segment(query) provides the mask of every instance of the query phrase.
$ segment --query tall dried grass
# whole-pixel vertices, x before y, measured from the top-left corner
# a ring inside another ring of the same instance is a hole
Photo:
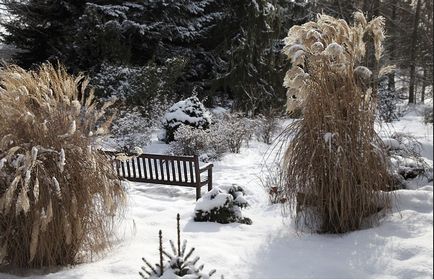
[[[306,208],[306,211],[297,211],[297,226],[302,220],[303,225],[320,232],[341,233],[359,229],[364,219],[389,205],[389,197],[384,192],[392,182],[388,170],[388,163],[382,142],[374,130],[377,93],[372,88],[374,76],[368,68],[360,65],[365,54],[365,40],[371,36],[374,42],[376,59],[380,60],[382,48],[384,20],[380,17],[367,22],[363,14],[356,12],[354,25],[350,26],[343,20],[320,14],[316,22],[309,22],[301,26],[295,26],[290,29],[285,42],[284,52],[292,62],[292,67],[287,73],[284,84],[288,89],[288,112],[298,107],[303,108],[304,117],[294,122],[287,130],[293,138],[285,154],[284,160],[287,182],[283,196],[287,199],[289,210]],[[386,68],[381,71],[382,75],[387,72]]]
[[[35,71],[26,71],[16,66],[9,66],[0,70],[0,239],[0,264],[21,268],[74,264],[87,260],[90,255],[97,255],[110,246],[111,234],[119,213],[123,209],[125,194],[110,165],[104,157],[92,147],[93,141],[91,136],[103,133],[108,127],[112,118],[105,117],[105,110],[112,104],[97,105],[93,98],[93,91],[87,89],[87,80],[82,76],[74,77],[67,74],[64,68],[45,64]]]

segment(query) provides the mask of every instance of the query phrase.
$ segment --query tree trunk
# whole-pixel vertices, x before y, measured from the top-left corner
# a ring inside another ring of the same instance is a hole
[[[410,77],[409,94],[409,98],[408,103],[415,103],[416,101],[415,95],[416,73],[416,54],[417,50],[418,30],[418,25],[420,13],[421,5],[421,0],[417,0],[416,9],[415,16],[414,14],[413,28],[411,44],[410,51]]]
[[[427,85],[428,80],[427,69],[428,68],[424,67],[423,76],[422,86],[421,93],[421,103],[424,103],[425,97],[425,92]]]
[[[395,58],[395,52],[396,48],[395,44],[396,34],[396,30],[392,28],[391,32],[390,43],[389,49],[390,47],[390,62],[394,64]],[[388,90],[392,92],[395,92],[395,73],[393,72],[388,75]],[[396,23],[396,5],[400,5],[398,0],[397,2],[392,4],[392,12],[391,19],[392,23]]]

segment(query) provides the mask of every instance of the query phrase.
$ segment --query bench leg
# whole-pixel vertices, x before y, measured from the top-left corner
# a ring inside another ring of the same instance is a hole
[[[211,191],[212,187],[212,169],[208,169],[208,191]]]
[[[196,200],[198,200],[201,196],[201,187],[199,186],[197,187],[196,188]]]

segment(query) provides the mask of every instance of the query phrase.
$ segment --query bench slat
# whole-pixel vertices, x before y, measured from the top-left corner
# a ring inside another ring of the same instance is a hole
[[[193,162],[190,162],[189,164],[190,178],[191,182],[194,183],[193,167]]]
[[[135,159],[137,160],[138,172],[138,178],[142,178],[141,163],[140,164],[141,160],[141,159],[142,158],[138,157]]]
[[[136,174],[135,163],[136,158],[132,158],[130,161],[132,166],[132,173],[134,178],[136,178]]]
[[[176,176],[175,167],[174,160],[170,160],[172,171],[172,181],[175,182],[176,182]]]
[[[151,159],[149,158],[147,158],[148,162],[148,167],[150,176],[149,179],[154,179],[153,177],[153,173],[152,168]]]
[[[184,178],[186,183],[188,182],[187,167],[186,161],[183,161],[183,165],[184,171],[183,169],[184,173]]]
[[[178,177],[178,182],[182,182],[181,167],[180,161],[178,159],[177,161]]]

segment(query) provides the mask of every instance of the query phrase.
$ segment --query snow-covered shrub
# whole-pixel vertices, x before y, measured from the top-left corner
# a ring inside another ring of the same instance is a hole
[[[170,142],[170,151],[176,155],[198,155],[207,154],[207,152],[210,148],[211,141],[210,132],[207,130],[198,129],[190,126],[182,124],[178,128],[175,133],[174,137],[174,141]]]
[[[94,140],[89,135],[99,135],[105,132],[110,123],[111,118],[101,122],[109,103],[97,105],[93,98],[93,92],[86,89],[87,81],[82,77],[69,76],[64,68],[55,68],[49,64],[44,64],[37,70],[28,72],[16,66],[10,66],[0,71],[0,246],[0,265],[7,264],[17,268],[69,265],[84,261],[92,255],[100,253],[110,245],[117,214],[123,208],[125,195],[124,190],[107,158],[92,147]]]
[[[270,111],[268,114],[264,115],[258,115],[256,122],[257,126],[255,132],[257,139],[267,144],[271,144],[273,140],[274,135],[277,131],[279,127],[278,117],[274,111]]]
[[[217,187],[214,188],[199,199],[196,204],[194,220],[198,222],[215,222],[224,224],[236,222],[240,223],[249,224],[253,223],[251,219],[243,216],[241,210],[249,205],[244,196],[244,192],[243,188],[237,185],[233,185],[226,191]]]
[[[208,129],[211,123],[211,114],[204,106],[197,97],[194,95],[184,100],[180,101],[176,103],[171,107],[167,111],[163,118],[162,123],[165,130],[165,134],[162,140],[163,140],[167,143],[174,141],[174,134],[179,127],[183,124],[196,128],[205,130]]]
[[[163,249],[162,242],[162,230],[159,231],[159,259],[160,263],[153,266],[144,258],[142,259],[146,266],[141,267],[143,272],[139,272],[143,279],[154,278],[163,278],[165,279],[170,278],[205,279],[209,278],[217,271],[213,269],[208,273],[202,272],[205,265],[196,266],[200,258],[199,257],[191,258],[195,248],[187,249],[187,242],[185,239],[181,246],[180,223],[180,215],[177,213],[177,247],[171,239],[170,244],[172,252],[169,252]],[[168,258],[164,262],[164,256]]]
[[[385,145],[392,163],[392,172],[394,175],[398,175],[405,180],[416,178],[418,176],[424,176],[431,180],[433,175],[433,169],[421,156],[422,146],[415,137],[404,133],[395,133],[389,138],[383,139],[384,145]],[[394,188],[405,186],[405,182],[403,182]],[[399,183],[399,177],[395,182]]]
[[[209,160],[217,160],[226,152],[230,152],[239,153],[242,142],[248,142],[254,131],[254,122],[245,118],[244,118],[237,114],[224,114],[220,118],[216,119],[214,123],[209,126],[209,129],[196,128],[192,126],[183,124],[179,125],[177,130],[174,134],[174,140],[170,144],[172,153],[180,155],[198,155],[208,159]]]
[[[222,139],[226,144],[230,152],[235,153],[239,153],[243,142],[247,143],[251,138],[254,131],[254,122],[244,117],[240,114],[234,113],[236,114],[224,114],[224,116],[211,127],[211,131],[215,132],[216,135],[222,135],[224,139]]]
[[[112,128],[111,130],[112,136],[115,140],[117,145],[119,145],[119,150],[126,151],[130,151],[135,147],[143,147],[149,144],[151,133],[153,127],[153,123],[146,117],[144,117],[141,109],[137,107],[133,107],[135,108],[121,110],[120,114],[118,116],[113,122]]]
[[[287,89],[287,108],[289,112],[296,108],[303,108],[303,118],[295,121],[288,127],[286,136],[290,141],[284,157],[284,163],[287,179],[283,196],[288,202],[285,206],[290,210],[296,209],[298,205],[313,205],[312,210],[295,213],[299,221],[312,230],[324,233],[341,233],[361,229],[363,218],[378,212],[379,208],[388,209],[390,205],[390,197],[385,192],[393,182],[388,170],[389,162],[380,138],[376,133],[374,125],[377,106],[377,93],[370,85],[381,77],[376,75],[387,75],[389,68],[382,68],[377,71],[372,72],[362,64],[368,49],[378,63],[382,54],[382,43],[384,39],[384,19],[380,16],[368,22],[362,13],[356,11],[353,24],[349,24],[344,20],[322,14],[314,21],[291,27],[284,41],[283,53],[291,60],[291,66],[284,79],[284,85]],[[370,223],[378,221],[378,214]]]
[[[228,146],[228,136],[224,134],[228,131],[221,131],[222,126],[217,126],[213,123],[208,130],[197,129],[187,125],[181,125],[175,133],[174,141],[170,143],[170,150],[173,154],[180,155],[199,155],[204,161],[219,160],[224,153],[229,151]]]

